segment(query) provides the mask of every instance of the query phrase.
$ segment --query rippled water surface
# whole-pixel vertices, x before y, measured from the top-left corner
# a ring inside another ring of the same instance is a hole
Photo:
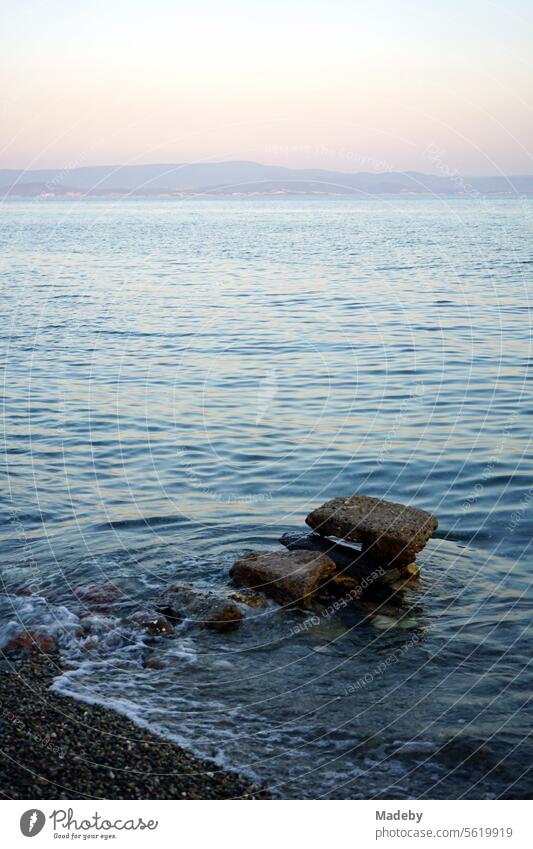
[[[4,401],[0,627],[3,643],[22,626],[46,627],[59,635],[68,669],[53,686],[84,699],[106,702],[219,762],[251,773],[283,797],[523,796],[533,792],[531,729],[531,532],[533,509],[531,360],[532,202],[527,199],[390,197],[377,199],[266,198],[5,202],[0,208]],[[439,517],[440,529],[419,559],[423,578],[377,611],[359,606],[328,616],[317,610],[311,627],[303,611],[254,610],[237,633],[221,636],[182,624],[171,638],[146,638],[127,623],[133,610],[151,604],[163,586],[182,578],[200,587],[226,587],[228,569],[238,554],[256,547],[278,549],[280,533],[302,527],[308,511],[330,497],[357,491],[428,508]],[[91,616],[88,636],[79,636],[86,606],[75,597],[78,586],[112,581],[123,595]],[[166,668],[144,669],[147,656],[159,659]]]

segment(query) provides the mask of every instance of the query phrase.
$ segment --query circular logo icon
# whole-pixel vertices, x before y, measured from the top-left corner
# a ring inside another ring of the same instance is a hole
[[[20,819],[20,829],[23,835],[27,837],[33,837],[40,833],[40,832],[44,826],[46,819],[45,815],[40,809],[30,809],[23,813]]]

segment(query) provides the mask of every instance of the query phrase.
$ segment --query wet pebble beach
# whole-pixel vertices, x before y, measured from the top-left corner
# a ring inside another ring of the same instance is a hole
[[[58,674],[58,658],[41,655],[35,657],[4,660],[0,683],[0,718],[2,757],[0,761],[0,784],[3,798],[20,799],[150,799],[237,799],[268,798],[268,793],[260,790],[248,780],[200,759],[174,744],[138,726],[111,710],[95,705],[85,704],[51,692],[49,686],[54,676]]]

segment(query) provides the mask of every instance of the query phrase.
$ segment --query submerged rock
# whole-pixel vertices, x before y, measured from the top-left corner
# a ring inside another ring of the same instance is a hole
[[[143,662],[143,668],[148,669],[161,670],[166,668],[165,663],[157,658],[155,657],[148,657]]]
[[[14,595],[28,597],[32,596],[35,594],[33,589],[27,585],[23,585],[14,590]]]
[[[327,555],[306,551],[296,551],[292,552],[254,552],[238,560],[229,572],[236,584],[262,592],[281,604],[293,604],[308,605],[318,590],[335,572],[335,563]]]
[[[73,589],[73,593],[79,601],[89,608],[109,608],[123,597],[122,591],[115,585],[111,583],[93,583],[79,586]]]
[[[379,613],[372,617],[370,621],[374,627],[380,630],[388,630],[392,628],[399,628],[405,630],[410,630],[419,628],[420,624],[416,618],[403,616],[397,617],[390,616],[385,614]]]
[[[306,519],[306,523],[321,535],[338,537],[363,543],[363,553],[370,553],[376,560],[396,566],[404,565],[413,562],[418,552],[422,550],[438,525],[437,519],[426,511],[368,496],[355,495],[335,498],[310,513]]]
[[[399,620],[393,617],[386,615],[380,614],[376,614],[371,620],[371,624],[376,628],[380,630],[388,630],[397,627],[399,623]]]
[[[173,586],[166,590],[160,600],[160,610],[169,620],[188,620],[197,625],[222,632],[233,630],[239,626],[243,617],[242,612],[234,601],[225,596],[208,591],[200,590],[191,586],[183,584]]]
[[[58,644],[56,639],[52,636],[43,632],[28,630],[11,639],[4,649],[4,653],[17,652],[21,652],[25,654],[39,654],[50,655],[56,653],[58,649]]]

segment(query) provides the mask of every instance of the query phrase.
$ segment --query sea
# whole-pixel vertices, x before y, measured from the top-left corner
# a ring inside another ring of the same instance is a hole
[[[2,396],[0,567],[0,647],[25,628],[50,633],[60,642],[62,662],[52,686],[56,692],[110,707],[221,766],[244,773],[282,799],[526,798],[533,794],[531,581],[533,504],[531,297],[533,293],[532,197],[471,195],[285,196],[5,199],[0,205]],[[418,559],[420,578],[384,598],[338,609],[250,608],[239,630],[222,635],[184,620],[170,636],[153,637],[134,624],[135,612],[153,609],[162,590],[176,582],[225,593],[232,563],[249,550],[281,550],[280,535],[304,529],[308,512],[333,497],[358,492],[430,510],[440,526]]]

